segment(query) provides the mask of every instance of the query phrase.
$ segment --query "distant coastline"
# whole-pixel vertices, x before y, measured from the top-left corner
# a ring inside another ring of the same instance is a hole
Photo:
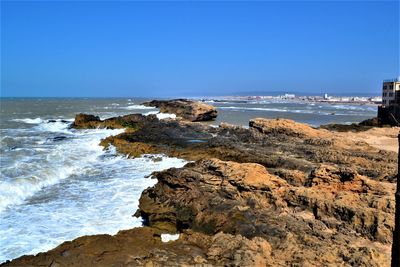
[[[342,104],[351,104],[374,105],[380,105],[382,102],[382,98],[375,96],[331,96],[326,94],[325,96],[297,96],[293,94],[286,94],[282,95],[274,96],[269,95],[245,96],[229,96],[213,97],[209,97],[197,98],[200,100],[207,102],[227,102],[225,101],[242,103],[255,102],[276,101],[288,101],[310,103],[319,103]]]

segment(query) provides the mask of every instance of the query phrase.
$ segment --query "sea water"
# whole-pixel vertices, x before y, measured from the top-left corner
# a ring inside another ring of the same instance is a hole
[[[0,179],[0,262],[26,254],[33,254],[51,249],[65,241],[84,235],[105,233],[114,234],[120,230],[140,226],[141,220],[132,216],[138,206],[138,199],[144,189],[155,184],[155,179],[145,178],[154,171],[183,166],[186,162],[180,159],[161,156],[162,161],[156,160],[149,156],[133,159],[129,159],[117,153],[114,148],[104,149],[99,144],[101,139],[124,131],[103,129],[79,130],[69,128],[75,115],[81,112],[100,116],[102,119],[131,113],[156,114],[157,109],[140,105],[146,99],[111,98],[1,98],[0,103],[0,162],[1,166]],[[336,105],[304,103],[228,103],[215,103],[220,115],[212,125],[224,121],[231,123],[247,125],[250,118],[259,117],[275,118],[276,117],[289,118],[315,125],[332,122],[347,124],[376,116],[376,107],[355,105]],[[160,118],[175,117],[170,115],[159,114]]]
[[[274,118],[285,118],[294,120],[298,122],[306,123],[313,126],[319,126],[323,124],[337,123],[342,124],[348,124],[360,122],[367,119],[372,118],[377,116],[377,106],[368,104],[346,104],[332,103],[314,102],[316,103],[288,100],[272,100],[268,101],[250,101],[246,103],[224,102],[209,103],[216,106],[219,112],[217,123],[224,122],[235,124],[248,125],[248,121],[253,118],[259,117]]]
[[[103,129],[77,130],[69,128],[75,113],[82,112],[93,113],[104,118],[133,112],[138,113],[149,112],[150,108],[125,100],[120,103],[100,99],[96,101],[77,99],[1,99],[1,122],[0,151],[1,155],[0,198],[0,262],[26,254],[33,254],[51,249],[63,242],[84,235],[105,233],[114,234],[120,230],[141,226],[141,220],[132,216],[138,207],[138,199],[144,189],[155,184],[156,180],[146,177],[154,171],[158,171],[172,167],[180,167],[186,164],[184,160],[162,156],[160,161],[148,156],[135,159],[130,159],[116,153],[115,148],[105,150],[98,144],[102,138],[123,132],[123,130],[107,130]]]

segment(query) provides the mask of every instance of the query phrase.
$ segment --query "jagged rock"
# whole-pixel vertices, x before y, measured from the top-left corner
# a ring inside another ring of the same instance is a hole
[[[75,116],[75,119],[73,125],[74,128],[90,128],[92,124],[94,124],[100,122],[100,118],[97,116],[86,114],[80,113]]]
[[[120,231],[116,236],[104,235],[85,236],[62,244],[54,249],[34,256],[24,256],[10,262],[5,263],[0,266],[30,266],[34,267],[45,266],[73,267],[92,266],[105,267],[116,266],[229,266],[245,267],[260,266],[272,266],[270,259],[271,250],[268,242],[264,239],[256,238],[251,240],[241,236],[221,233],[211,236],[190,231],[186,231],[180,234],[180,238],[176,241],[162,243],[160,237],[161,231],[146,227]]]
[[[85,114],[80,113],[76,115],[75,119],[71,127],[78,129],[82,129],[89,128],[89,129],[96,128],[106,128],[111,129],[126,128],[135,129],[140,127],[144,124],[150,122],[154,122],[158,121],[157,117],[154,115],[145,116],[140,114],[132,114],[123,116],[115,117],[103,120],[102,120],[97,116]]]
[[[239,233],[247,237],[254,237],[255,227],[251,226],[251,221],[256,218],[256,214],[251,214],[254,210],[263,207],[283,207],[281,200],[277,195],[287,185],[285,181],[268,173],[264,167],[258,164],[227,162],[216,159],[208,159],[188,164],[182,169],[173,168],[162,172],[155,173],[154,176],[160,181],[155,187],[145,190],[140,199],[139,212],[135,215],[141,215],[149,225],[155,227],[172,232],[188,228],[211,234],[221,231],[231,233]],[[176,198],[171,199],[171,194],[175,194]],[[258,193],[260,199],[254,198]],[[247,215],[241,214],[244,211]]]
[[[363,135],[359,136],[354,133],[329,131],[325,129],[318,129],[288,120],[276,120],[258,119],[251,120],[249,128],[223,124],[216,128],[199,123],[180,121],[160,121],[154,116],[136,114],[102,121],[98,118],[81,116],[74,122],[75,128],[122,127],[130,129],[121,134],[102,140],[102,146],[114,145],[118,151],[135,157],[150,153],[161,153],[194,161],[181,168],[173,168],[153,174],[159,183],[143,192],[136,216],[142,216],[147,227],[120,232],[116,236],[102,235],[83,237],[63,244],[51,251],[34,256],[24,256],[6,265],[15,266],[186,266],[389,266],[391,238],[394,222],[394,185],[397,163],[397,153],[379,149]],[[162,232],[180,233],[180,239],[163,244],[159,237]],[[397,136],[392,129],[378,129],[386,131],[375,133],[393,139]]]
[[[322,165],[311,172],[304,186],[292,186],[278,176],[272,175],[262,166],[257,164],[227,162],[214,159],[196,161],[178,169],[174,168],[153,174],[159,180],[155,186],[144,191],[141,198],[137,216],[143,216],[147,225],[167,231],[174,232],[188,229],[213,235],[221,231],[250,238],[261,238],[267,240],[271,247],[273,263],[284,259],[287,265],[296,264],[327,264],[340,265],[350,261],[359,263],[362,258],[359,253],[371,259],[368,266],[381,266],[388,265],[390,257],[389,250],[385,251],[390,245],[394,222],[394,184],[377,182],[361,176],[351,169],[339,169],[333,166]],[[343,252],[350,258],[344,261]]]
[[[155,100],[148,102],[143,103],[143,105],[159,108],[161,113],[169,113],[176,114],[177,116],[190,121],[207,121],[215,119],[217,116],[217,112],[216,108],[210,105],[197,101],[188,100],[184,99],[176,99],[172,100]]]
[[[178,121],[153,121],[143,124],[134,131],[125,132],[119,135],[107,138],[101,142],[105,146],[112,143],[120,152],[134,156],[151,153],[161,153],[190,160],[195,160],[212,157],[224,160],[240,162],[258,163],[274,171],[285,170],[296,170],[306,174],[323,162],[347,167],[354,166],[359,174],[381,180],[393,180],[396,174],[396,166],[397,158],[396,153],[376,149],[365,142],[361,142],[364,138],[356,142],[354,137],[346,139],[346,133],[337,133],[319,129],[315,129],[306,125],[287,120],[258,120],[253,120],[249,129],[237,126],[222,124],[217,128],[198,123]]]
[[[50,251],[33,256],[23,256],[3,266],[67,266],[184,266],[287,266],[389,266],[391,234],[393,229],[394,195],[394,184],[374,181],[360,175],[351,169],[339,168],[329,165],[321,165],[309,174],[304,185],[294,186],[277,176],[273,175],[264,167],[258,164],[229,162],[216,159],[206,159],[187,164],[181,168],[173,168],[153,174],[159,180],[155,186],[144,191],[140,200],[139,213],[150,227],[139,228],[119,232],[116,236],[103,235],[87,236],[65,243]],[[179,240],[162,243],[159,234],[168,231],[172,233],[180,232]]]

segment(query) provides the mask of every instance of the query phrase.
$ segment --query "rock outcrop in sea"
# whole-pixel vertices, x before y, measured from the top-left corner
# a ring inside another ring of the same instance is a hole
[[[172,100],[155,100],[148,102],[143,103],[143,105],[153,107],[159,108],[161,113],[169,113],[174,114],[181,118],[185,120],[192,121],[209,121],[215,119],[217,116],[217,111],[215,107],[201,102],[183,99],[176,99]]]
[[[158,120],[154,115],[146,116],[136,114],[105,120],[82,114],[77,117],[72,127],[79,128],[108,127],[113,128],[128,128],[124,133],[104,139],[101,144],[106,147],[112,144],[120,152],[132,157],[161,153],[193,161],[180,168],[175,168],[153,173],[152,177],[158,180],[157,184],[141,193],[139,210],[131,212],[143,219],[145,227],[121,231],[116,236],[105,235],[85,236],[62,244],[53,250],[33,256],[24,256],[5,264],[5,266],[389,266],[392,235],[394,224],[394,195],[397,164],[397,154],[391,151],[379,149],[366,139],[358,138],[356,134],[319,129],[289,120],[256,118],[250,121],[248,128],[225,124],[213,127],[201,123],[182,120]],[[165,243],[160,240],[163,233],[179,234],[179,239]],[[394,128],[386,130],[387,134],[399,130]]]

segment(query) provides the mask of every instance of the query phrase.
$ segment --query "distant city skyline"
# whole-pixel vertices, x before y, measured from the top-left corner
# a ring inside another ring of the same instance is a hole
[[[399,1],[359,1],[259,2],[163,1],[159,2],[121,1],[114,2],[42,1],[1,1],[1,97],[129,97],[209,96],[282,92],[310,95],[381,95],[382,80],[399,77]]]

